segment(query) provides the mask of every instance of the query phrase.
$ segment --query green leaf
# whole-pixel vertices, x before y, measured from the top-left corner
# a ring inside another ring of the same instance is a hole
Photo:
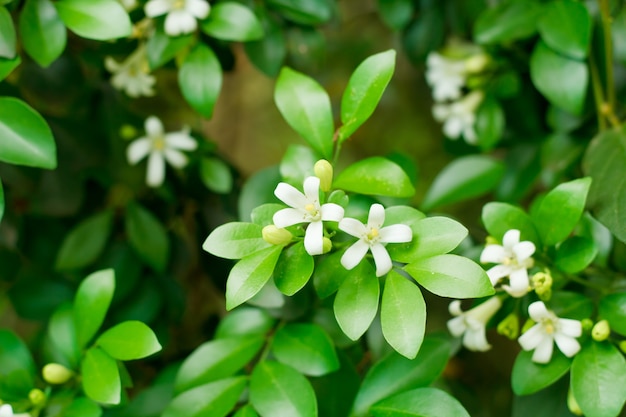
[[[271,276],[280,254],[283,248],[282,246],[272,246],[250,254],[240,260],[232,269],[228,277],[226,288],[226,309],[230,310],[247,301],[259,292],[267,282]]]
[[[114,272],[111,268],[95,272],[86,277],[80,285],[77,291],[74,302],[74,320],[78,345],[82,348],[89,342],[99,329],[103,322],[111,302],[115,288],[115,281]]]
[[[349,271],[341,265],[340,260],[344,252],[337,251],[322,258],[316,265],[313,275],[313,281],[316,292],[320,298],[325,298],[336,292],[347,277],[353,274],[358,275],[372,273],[370,264],[366,262],[362,262],[351,271]]]
[[[266,242],[262,237],[262,227],[254,223],[232,222],[220,226],[212,231],[203,244],[202,248],[206,251],[216,256],[228,259],[240,259],[259,251],[265,249],[272,247],[272,245]]]
[[[275,321],[265,310],[251,307],[241,307],[226,315],[218,324],[215,334],[215,339],[220,339],[233,337],[248,336],[263,335],[273,328]]]
[[[416,192],[408,176],[400,166],[388,159],[381,157],[371,157],[357,162],[350,165],[339,174],[333,183],[333,187],[347,191],[369,195],[377,195],[393,197],[411,197]]]
[[[12,18],[8,10],[4,7],[0,6],[0,57],[12,59],[16,56],[16,33]]]
[[[324,23],[331,19],[335,5],[331,0],[268,0],[268,5],[278,10],[281,16],[294,22],[306,25],[316,25]]]
[[[424,337],[426,321],[426,306],[420,290],[417,285],[394,271],[390,271],[386,279],[381,304],[381,323],[383,335],[388,342],[397,352],[410,359],[415,358],[418,353]]]
[[[81,364],[81,370],[83,390],[88,397],[97,402],[108,404],[119,404],[121,397],[121,383],[119,371],[116,361],[101,349],[96,347],[87,350]]]
[[[191,44],[194,39],[194,35],[185,35],[173,37],[168,36],[159,24],[153,35],[148,40],[146,43],[146,50],[148,61],[152,70],[156,69],[168,62],[173,58],[181,51]]]
[[[532,361],[533,352],[529,351],[521,351],[516,358],[512,371],[511,380],[511,386],[516,395],[526,395],[534,393],[547,387],[558,381],[561,377],[567,373],[573,361],[557,350],[553,355],[549,363],[545,364],[538,364]]]
[[[582,294],[575,292],[558,290],[554,292],[550,300],[550,307],[558,317],[565,317],[573,319],[580,320],[590,317],[594,310],[594,304],[588,297]]]
[[[73,400],[70,405],[63,410],[63,417],[101,417],[102,413],[100,406],[89,399],[84,397],[78,397]]]
[[[53,3],[49,0],[27,0],[21,13],[19,19],[19,25],[23,46],[27,53],[42,67],[47,67],[59,57],[65,48],[67,41],[67,34],[65,26],[58,14]]]
[[[534,225],[530,217],[525,211],[520,208],[507,203],[495,202],[489,202],[483,207],[481,219],[490,235],[501,242],[504,235],[508,230],[515,229],[520,230],[520,241],[531,241],[537,244],[539,243],[538,235]]]
[[[244,43],[244,49],[248,57],[253,65],[266,75],[273,78],[277,77],[285,59],[287,52],[286,41],[282,26],[269,16],[265,16],[262,20],[265,35],[259,40]]]
[[[59,270],[69,270],[82,268],[94,262],[101,254],[106,244],[111,231],[112,221],[112,213],[109,209],[84,220],[76,226],[67,234],[62,243],[56,258],[55,268]]]
[[[139,359],[149,356],[161,350],[162,348],[155,334],[147,325],[142,322],[133,320],[123,322],[107,330],[96,339],[96,344],[112,357],[116,359],[125,361]]]
[[[474,25],[473,35],[476,43],[483,44],[509,43],[509,42],[530,37],[536,32],[536,21],[543,11],[541,5],[534,1],[505,1],[492,8],[488,8],[479,16]]]
[[[591,182],[591,178],[586,177],[563,183],[559,185],[545,195],[545,197],[541,200],[537,209],[532,211],[531,217],[541,238],[542,243],[546,246],[551,246],[563,241],[572,231],[580,219],[584,210],[587,196]]]
[[[571,385],[574,396],[584,414],[590,416],[608,417],[618,416],[626,401],[626,392],[624,388],[626,384],[626,358],[609,342],[601,342],[589,341],[575,357],[571,369]]]
[[[185,58],[183,63],[178,73],[178,80],[180,88],[184,98],[191,106],[196,111],[206,118],[211,118],[222,84],[222,69],[218,59],[214,52],[208,47],[201,43],[198,43]]]
[[[285,208],[285,204],[270,203],[266,203],[268,204],[263,204],[253,209],[250,216],[252,223],[263,227],[269,225],[273,225],[273,217],[275,213],[284,208]]]
[[[17,391],[20,391],[27,395],[34,386],[36,370],[34,361],[26,344],[10,330],[6,329],[0,329],[0,381],[6,380],[11,378],[10,386]]]
[[[201,25],[201,29],[208,35],[221,40],[230,41],[239,41],[243,42],[255,40],[262,38],[264,33],[262,25],[253,12],[248,8],[238,3],[225,1],[212,6],[209,17]]]
[[[263,204],[270,203],[276,204],[276,199],[274,192],[276,186],[282,179],[279,171],[278,166],[270,166],[270,167],[262,169],[251,176],[244,184],[242,188],[238,203],[238,212],[239,218],[243,221],[250,221],[252,211]]]
[[[276,333],[272,345],[272,352],[278,361],[292,367],[303,374],[313,376],[321,376],[337,370],[339,367],[339,360],[335,351],[334,347],[330,338],[322,328],[314,324],[302,323],[304,324],[289,324],[281,328]]]
[[[80,359],[82,355],[81,349],[77,344],[76,327],[74,323],[73,310],[71,304],[64,304],[57,309],[51,316],[46,333],[45,345],[50,349],[52,361],[59,363],[71,369],[77,369]]]
[[[449,342],[443,339],[435,338],[425,338],[418,354],[414,359],[408,359],[396,353],[392,352],[381,360],[377,362],[370,368],[365,377],[354,402],[351,416],[365,416],[372,405],[401,392],[430,385],[443,371],[448,360],[449,350]]]
[[[114,0],[92,0],[88,1],[80,0],[60,0],[54,3],[59,15],[67,27],[80,36],[88,39],[101,40],[115,39],[130,36],[132,29],[132,24],[128,14],[120,3]]]
[[[339,142],[341,143],[349,137],[371,116],[379,102],[394,72],[396,53],[393,49],[370,56],[363,61],[352,74],[342,97],[341,108],[341,120],[343,124],[339,130]]]
[[[224,417],[229,414],[246,387],[247,382],[245,377],[233,377],[212,382],[194,388],[184,392],[173,399],[164,411],[161,417]]]
[[[459,401],[446,392],[436,388],[418,388],[394,396],[378,403],[371,408],[370,412],[373,417],[439,417],[443,416],[470,417],[469,413],[465,409]]]
[[[126,213],[125,226],[129,241],[131,245],[142,259],[146,263],[159,272],[163,272],[167,266],[169,255],[169,240],[165,229],[158,219],[149,211],[135,202],[128,204]]]
[[[333,306],[336,319],[343,332],[352,340],[356,340],[362,336],[369,327],[375,317],[378,310],[378,305],[380,289],[379,282],[371,266],[362,274],[350,274],[341,285],[338,290],[335,298]]]
[[[301,187],[306,177],[313,175],[313,167],[319,158],[310,147],[292,144],[287,149],[281,161],[279,169],[284,181],[293,185],[297,188]]]
[[[22,63],[21,59],[19,55],[15,55],[17,56],[11,60],[3,58],[0,58],[0,82],[9,76],[13,71],[16,68]]]
[[[3,186],[0,178],[0,223],[2,219],[4,214],[5,208],[5,200]]]
[[[289,125],[326,159],[331,159],[333,147],[333,119],[330,100],[325,90],[312,78],[284,66],[277,80],[274,95],[274,99],[279,110]]]
[[[395,31],[400,31],[410,22],[413,15],[415,6],[411,0],[378,0],[378,11],[383,21],[387,26]]]
[[[250,401],[261,417],[317,417],[317,404],[314,392],[308,380],[290,367],[277,362],[263,361],[258,363],[251,375],[250,386]]]
[[[488,95],[480,105],[476,113],[475,129],[478,139],[478,144],[482,150],[490,150],[495,146],[502,137],[506,124],[504,112],[499,102]]]
[[[201,385],[231,376],[246,366],[257,354],[263,346],[265,341],[262,335],[250,337],[239,336],[209,341],[199,346],[183,362],[176,376],[174,387],[176,393],[183,392]]]
[[[313,257],[306,252],[303,240],[285,249],[281,254],[274,273],[274,281],[278,289],[285,295],[292,296],[306,285],[314,270],[314,262]]]
[[[598,250],[593,240],[584,237],[574,236],[567,239],[558,247],[555,260],[555,265],[564,272],[571,273],[576,273],[585,269],[595,258],[598,252]]]
[[[247,405],[241,408],[235,413],[233,417],[259,417],[259,416],[251,405]]]
[[[446,25],[446,17],[443,8],[440,7],[422,8],[415,19],[413,19],[405,31],[402,41],[404,49],[412,62],[417,65],[422,65],[430,52],[435,51],[442,47],[447,36]]]
[[[227,194],[231,192],[233,184],[233,178],[229,166],[222,160],[218,158],[212,157],[210,158],[202,158],[200,168],[200,177],[205,186],[210,190],[216,193],[223,194]]]
[[[613,331],[626,337],[626,292],[616,293],[607,295],[600,300],[599,307],[599,317],[602,319],[606,319],[609,323],[612,331]]]
[[[56,147],[52,133],[46,122],[36,111],[23,101],[10,97],[0,97],[0,135],[3,139],[0,149],[0,161],[21,165],[49,169],[53,169],[57,167]]]
[[[586,97],[589,75],[586,63],[562,56],[550,49],[544,42],[539,41],[533,51],[530,62],[530,72],[532,81],[536,88],[554,105],[576,115],[580,115],[583,110]]]
[[[450,204],[462,201],[482,195],[494,189],[499,183],[504,173],[504,164],[486,155],[468,155],[454,160],[439,173],[426,193],[421,206],[423,210],[427,211],[438,206]]]
[[[479,265],[467,258],[450,254],[445,254],[415,261],[405,266],[405,270],[421,285],[436,295],[453,298],[477,298],[494,294],[494,289],[486,273]]]
[[[584,4],[570,0],[549,1],[545,6],[540,18],[537,23],[539,32],[544,42],[552,49],[562,54],[575,59],[583,59],[587,57],[592,31],[592,19],[587,9]]]

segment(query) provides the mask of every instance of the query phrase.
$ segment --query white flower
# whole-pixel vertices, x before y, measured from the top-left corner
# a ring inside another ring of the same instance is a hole
[[[527,351],[535,349],[531,360],[538,363],[547,363],[551,360],[553,348],[553,342],[556,342],[558,348],[568,357],[574,356],[581,348],[579,342],[575,339],[581,336],[582,332],[582,326],[580,321],[576,320],[560,318],[556,316],[553,312],[547,309],[544,303],[540,301],[536,301],[529,305],[528,311],[531,319],[537,323],[522,335],[518,340],[522,348]]]
[[[486,324],[500,308],[502,303],[499,297],[492,297],[491,298],[477,306],[465,312],[460,309],[460,300],[452,301],[449,306],[449,311],[454,317],[447,322],[447,326],[451,334],[456,337],[463,336],[463,345],[468,349],[474,351],[488,351],[492,346],[486,341]]]
[[[11,405],[7,404],[4,404],[0,406],[0,417],[13,417],[13,410]]]
[[[175,36],[190,33],[196,30],[197,26],[197,19],[201,20],[206,18],[209,14],[210,6],[206,0],[150,0],[145,6],[145,12],[148,17],[154,17],[167,14],[164,27],[166,35]]]
[[[301,223],[309,223],[305,232],[304,245],[306,250],[310,256],[323,254],[323,240],[324,234],[323,221],[332,221],[339,222],[342,218],[345,210],[339,205],[331,203],[320,205],[319,196],[320,179],[311,175],[305,179],[303,186],[304,194],[289,184],[282,182],[278,184],[274,192],[277,198],[278,198],[290,207],[280,210],[274,214],[273,221],[276,226],[282,228]]]
[[[129,11],[135,8],[138,4],[137,0],[118,0],[121,5],[128,11]]]
[[[161,122],[156,116],[151,116],[146,119],[145,124],[146,136],[137,139],[131,143],[127,149],[127,158],[130,164],[134,165],[148,155],[147,184],[152,187],[156,187],[162,184],[165,174],[165,161],[177,168],[183,168],[187,163],[187,157],[179,150],[185,150],[190,151],[196,149],[198,143],[190,135],[187,127],[178,132],[165,133]]]
[[[476,90],[468,94],[460,100],[447,104],[435,104],[433,107],[433,117],[438,121],[443,123],[443,131],[446,136],[452,139],[456,139],[463,135],[466,141],[471,144],[475,144],[478,138],[474,128],[476,117],[476,111],[484,97],[484,92]]]
[[[446,57],[436,52],[432,52],[428,55],[426,63],[427,67],[425,76],[428,84],[433,88],[433,97],[435,101],[455,100],[461,96],[461,90],[466,81],[466,65],[464,60],[454,60]]]
[[[341,263],[346,269],[350,270],[357,266],[370,249],[373,256],[376,267],[376,273],[377,277],[383,276],[391,270],[392,266],[392,262],[388,253],[383,244],[390,243],[404,243],[412,241],[412,231],[409,226],[402,224],[398,224],[382,227],[385,219],[385,214],[384,207],[379,204],[373,204],[370,208],[367,225],[365,225],[356,219],[350,218],[343,218],[339,224],[339,229],[355,237],[360,239],[347,249],[341,259]]]
[[[132,54],[128,56],[124,62],[119,63],[109,56],[105,57],[105,66],[108,71],[112,73],[111,83],[116,89],[124,91],[129,96],[135,98],[141,96],[152,96],[155,94],[153,88],[156,81],[155,77],[150,74],[150,70],[147,58],[145,45],[141,44]]]
[[[535,245],[529,241],[524,241],[520,242],[520,231],[512,228],[503,235],[503,245],[493,244],[487,245],[481,254],[480,261],[483,263],[495,263],[499,264],[486,271],[494,287],[504,277],[509,277],[509,285],[502,286],[512,297],[520,297],[526,294],[529,289],[529,279],[527,269],[533,266],[534,262],[531,257],[535,251]]]

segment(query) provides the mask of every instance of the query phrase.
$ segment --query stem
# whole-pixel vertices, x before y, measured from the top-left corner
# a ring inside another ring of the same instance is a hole
[[[605,103],[603,93],[603,89],[598,70],[594,57],[590,54],[589,63],[592,82],[592,88],[594,96],[594,100],[596,105],[596,109],[598,121],[598,127],[600,131],[605,131],[607,127],[605,116]]]
[[[608,104],[612,112],[614,111],[616,103],[613,68],[613,51],[611,29],[611,25],[612,17],[611,19],[608,0],[598,0],[600,8],[604,42],[605,63],[606,69],[606,81]]]

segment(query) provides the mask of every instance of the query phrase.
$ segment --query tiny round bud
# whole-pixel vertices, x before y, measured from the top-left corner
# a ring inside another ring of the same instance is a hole
[[[497,244],[499,244],[498,240],[494,238],[495,237],[488,235],[485,240],[486,245]]]
[[[316,162],[314,166],[314,171],[315,175],[320,179],[320,189],[325,192],[327,192],[331,189],[333,177],[333,168],[331,164],[327,160],[321,159]]]
[[[586,332],[591,330],[594,324],[592,320],[588,318],[586,318],[582,320],[581,321],[582,330]]]
[[[66,382],[72,378],[74,374],[71,370],[60,364],[54,363],[49,363],[43,367],[42,374],[45,381],[51,384],[62,384]]]
[[[606,340],[609,336],[611,332],[609,324],[607,320],[601,320],[594,325],[591,332],[592,338],[598,342]]]
[[[624,353],[626,353],[626,340],[624,340],[620,342],[619,345],[620,350]]]
[[[329,252],[332,248],[332,242],[329,238],[325,237],[323,237],[323,249],[322,254],[325,254]]]
[[[39,389],[35,388],[36,389],[33,389],[29,392],[28,397],[31,402],[34,406],[38,406],[44,404],[46,399],[46,394],[45,396],[44,392]]]
[[[264,240],[269,243],[275,245],[284,245],[289,243],[292,239],[292,234],[287,230],[283,228],[280,228],[274,225],[267,225],[262,230],[262,235]]]
[[[488,66],[490,62],[490,58],[487,54],[483,53],[478,53],[480,54],[475,54],[471,56],[465,60],[465,68],[467,72],[473,73],[477,73],[481,72]]]
[[[123,124],[125,125],[122,125],[119,132],[121,137],[125,140],[129,140],[135,138],[138,134],[137,130],[134,126],[127,124]]]
[[[515,313],[511,313],[503,320],[497,325],[497,332],[502,335],[512,340],[516,339],[519,334],[519,321],[517,316]]]

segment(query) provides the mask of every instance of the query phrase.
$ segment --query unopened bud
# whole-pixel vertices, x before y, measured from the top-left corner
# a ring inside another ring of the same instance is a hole
[[[502,335],[512,340],[516,339],[519,334],[519,319],[515,313],[511,313],[503,320],[497,325],[497,332]]]
[[[341,190],[335,190],[330,194],[328,198],[328,202],[331,203],[337,204],[345,208],[348,204],[349,203],[349,199],[345,192]]]
[[[320,179],[320,189],[325,192],[330,191],[332,185],[333,175],[333,168],[331,164],[327,160],[321,159],[316,162],[314,166],[314,171],[315,175]]]
[[[29,392],[28,397],[31,403],[35,406],[39,406],[44,404],[46,399],[46,394],[45,396],[44,392],[39,389],[35,388],[36,389],[33,389]]]
[[[581,326],[583,331],[587,332],[591,330],[594,324],[592,320],[588,318],[584,318],[586,319],[581,320]]]
[[[547,301],[551,298],[552,292],[552,288],[553,280],[551,275],[548,270],[545,272],[539,272],[533,275],[531,280],[534,289],[536,293],[542,301]]]
[[[119,133],[121,137],[125,140],[129,140],[135,138],[138,134],[137,130],[134,126],[127,124],[125,124],[121,126]]]
[[[607,320],[601,320],[594,325],[592,329],[591,334],[593,339],[599,342],[606,340],[609,336],[611,332],[609,324]]]
[[[74,374],[71,370],[60,364],[54,363],[49,363],[43,367],[42,374],[45,381],[51,384],[62,384],[66,382],[72,378]]]
[[[619,342],[619,347],[622,352],[626,354],[626,340]]]
[[[271,244],[276,245],[284,245],[289,243],[292,239],[292,234],[287,230],[283,228],[280,228],[274,225],[267,225],[262,230],[262,236],[265,241]]]
[[[582,416],[583,412],[580,407],[573,394],[571,387],[568,391],[567,402],[568,409],[575,415]]]
[[[491,61],[489,55],[484,53],[480,53],[471,56],[465,60],[465,68],[467,72],[472,73],[477,73],[481,72],[488,66]]]
[[[332,242],[329,238],[325,237],[323,237],[323,250],[322,254],[325,254],[329,252],[332,248]]]

